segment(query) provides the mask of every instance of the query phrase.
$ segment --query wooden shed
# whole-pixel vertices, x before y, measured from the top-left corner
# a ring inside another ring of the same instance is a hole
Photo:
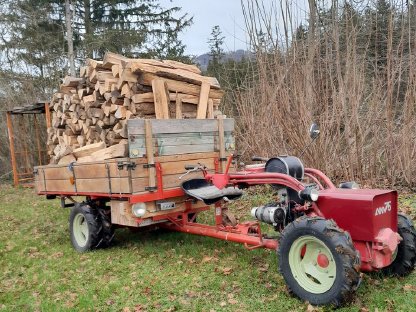
[[[10,156],[11,164],[13,175],[13,182],[14,186],[24,186],[33,187],[34,176],[33,172],[34,166],[45,165],[49,163],[49,159],[46,146],[46,131],[51,123],[49,105],[46,101],[14,108],[5,112],[6,116],[8,133]]]

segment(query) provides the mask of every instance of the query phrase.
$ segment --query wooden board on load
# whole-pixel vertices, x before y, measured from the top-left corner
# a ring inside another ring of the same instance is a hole
[[[221,150],[221,144],[218,119],[192,120],[179,120],[151,120],[152,142],[154,152],[156,156],[207,152],[215,152]],[[145,120],[128,120],[129,149],[129,157],[134,158],[144,157],[147,155],[144,124]],[[232,151],[235,149],[235,142],[233,134],[234,126],[234,119],[224,119],[223,139],[225,152]]]

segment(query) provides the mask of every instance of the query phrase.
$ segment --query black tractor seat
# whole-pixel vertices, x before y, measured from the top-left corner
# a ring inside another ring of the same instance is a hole
[[[225,197],[230,200],[236,199],[240,197],[243,193],[243,191],[235,187],[227,187],[223,189],[218,188],[204,179],[191,179],[182,183],[182,188],[186,194],[199,200],[203,200],[205,204],[209,205],[214,203],[224,198]]]

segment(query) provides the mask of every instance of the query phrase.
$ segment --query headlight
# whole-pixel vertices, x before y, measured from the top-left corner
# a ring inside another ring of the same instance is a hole
[[[144,203],[137,203],[132,205],[132,213],[137,217],[141,217],[145,215],[146,213],[146,204]]]
[[[299,197],[304,200],[309,201],[314,201],[314,202],[318,200],[319,196],[319,191],[313,188],[307,188],[299,192]]]

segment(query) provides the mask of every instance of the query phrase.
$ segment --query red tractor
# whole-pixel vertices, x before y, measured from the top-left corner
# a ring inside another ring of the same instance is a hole
[[[200,226],[192,222],[178,223],[172,222],[163,226],[176,231],[205,235],[243,243],[250,249],[264,247],[277,250],[279,269],[285,280],[290,291],[302,299],[316,305],[325,304],[333,304],[337,306],[349,300],[361,281],[360,272],[380,271],[393,276],[406,276],[414,270],[416,259],[416,232],[411,220],[407,215],[398,212],[398,196],[396,191],[373,189],[362,189],[354,182],[345,182],[336,187],[326,175],[317,169],[305,168],[299,158],[292,156],[284,156],[267,159],[253,156],[253,161],[264,161],[262,164],[246,166],[244,171],[228,173],[232,158],[229,158],[226,171],[222,174],[208,174],[202,165],[187,168],[191,171],[203,170],[205,179],[192,179],[182,184],[185,193],[208,204],[212,204],[224,199],[229,200],[237,198],[242,194],[242,189],[256,185],[271,184],[276,192],[276,200],[260,207],[254,207],[251,211],[251,215],[261,222],[267,223],[280,233],[278,241],[261,235],[260,227],[255,223],[248,222],[238,225],[230,225],[228,229],[223,229],[219,219],[217,228]],[[319,128],[313,124],[310,133],[313,140],[319,135]],[[216,216],[222,216],[217,210]]]
[[[380,271],[389,275],[404,276],[412,273],[416,260],[416,231],[409,217],[398,212],[397,191],[370,189],[361,189],[353,182],[343,183],[337,188],[326,175],[317,169],[305,168],[298,157],[284,156],[267,159],[253,158],[263,163],[245,166],[241,171],[230,172],[233,156],[229,157],[224,170],[218,170],[218,164],[224,157],[214,159],[215,169],[209,169],[202,162],[186,166],[187,173],[181,175],[181,180],[189,173],[203,172],[203,176],[186,181],[179,187],[164,189],[168,182],[167,170],[177,170],[178,160],[163,164],[165,155],[153,160],[153,152],[145,158],[134,161],[130,158],[123,161],[86,165],[78,164],[61,167],[46,166],[37,168],[37,193],[46,195],[50,198],[60,196],[65,207],[65,199],[74,196],[86,196],[86,201],[74,204],[70,216],[71,241],[76,250],[82,252],[110,243],[113,236],[114,225],[137,226],[156,226],[175,231],[212,237],[244,244],[247,249],[268,248],[277,251],[279,268],[291,292],[314,305],[325,304],[340,305],[349,300],[360,284],[361,278],[360,272]],[[231,200],[239,198],[248,186],[271,184],[275,192],[275,200],[262,206],[253,208],[250,214],[257,220],[239,223],[227,210],[226,204]],[[143,184],[143,174],[139,166],[148,170],[153,185],[144,189],[150,192],[138,193],[133,192],[135,183]],[[197,214],[214,206],[215,225],[197,223]],[[262,234],[260,222],[269,224],[279,233],[278,238]],[[131,155],[136,154],[134,144],[138,144],[140,130],[130,136]],[[320,131],[314,125],[311,129],[311,138],[316,138]],[[169,121],[168,132],[176,122],[182,128],[183,121]],[[154,132],[161,127],[163,121],[153,121],[162,123],[154,127]],[[204,129],[197,124],[199,132]],[[122,191],[130,186],[130,191]],[[109,201],[112,207],[105,206]],[[217,121],[205,121],[212,124]],[[105,192],[98,188],[106,188]],[[224,136],[219,141],[224,142]]]

